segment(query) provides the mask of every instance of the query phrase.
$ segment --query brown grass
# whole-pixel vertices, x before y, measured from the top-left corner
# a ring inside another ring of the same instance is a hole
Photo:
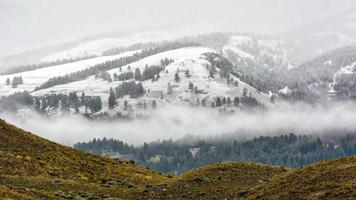
[[[121,162],[78,151],[71,148],[54,143],[17,128],[0,120],[0,199],[113,199],[117,198],[124,199],[356,199],[356,156],[332,160],[324,161],[295,170],[266,165],[243,162],[227,162],[215,164],[195,169],[178,176],[171,177],[129,162]]]

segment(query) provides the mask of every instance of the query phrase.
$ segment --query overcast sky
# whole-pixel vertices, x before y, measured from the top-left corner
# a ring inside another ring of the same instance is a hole
[[[145,27],[165,28],[171,25],[182,29],[191,28],[213,31],[235,30],[242,32],[251,32],[268,33],[281,31],[321,17],[347,9],[355,8],[355,0],[0,0],[0,56],[19,52],[34,48],[55,44],[80,38],[87,35]]]

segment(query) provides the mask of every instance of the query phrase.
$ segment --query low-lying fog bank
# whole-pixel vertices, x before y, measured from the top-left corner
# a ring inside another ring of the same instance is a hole
[[[326,107],[319,106],[315,107],[302,104],[284,104],[279,106],[266,112],[239,112],[229,115],[224,115],[204,109],[178,106],[170,106],[156,111],[151,118],[147,119],[128,121],[123,122],[119,121],[112,122],[96,121],[91,121],[79,116],[68,116],[52,118],[46,118],[32,112],[28,112],[16,115],[0,115],[1,118],[19,127],[32,132],[38,135],[65,145],[72,145],[77,142],[82,142],[97,138],[105,137],[119,139],[130,144],[138,145],[144,142],[167,139],[180,139],[187,135],[193,135],[202,138],[219,136],[225,134],[233,134],[237,137],[245,138],[263,135],[274,135],[287,134],[292,132],[296,134],[322,134],[331,130],[350,131],[356,131],[356,104],[352,103],[344,103]]]

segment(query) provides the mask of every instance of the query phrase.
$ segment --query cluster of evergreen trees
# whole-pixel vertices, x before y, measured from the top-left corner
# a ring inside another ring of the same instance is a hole
[[[131,45],[125,47],[123,46],[118,47],[107,50],[102,53],[103,56],[108,56],[115,55],[129,51],[133,51],[135,50],[151,48],[159,44],[154,42],[149,42],[147,43],[138,43]]]
[[[239,97],[235,97],[233,100],[233,103],[230,97],[216,97],[214,103],[213,101],[211,106],[213,107],[230,106],[230,105],[239,106],[240,100],[240,98]]]
[[[14,77],[13,78],[11,82],[9,77],[8,79],[7,77],[6,81],[6,85],[10,85],[10,83],[13,88],[17,88],[17,86],[23,84],[23,80],[22,76],[16,76]]]
[[[184,47],[195,46],[201,46],[199,45],[201,44],[191,40],[187,40],[177,39],[179,40],[169,41],[157,42],[139,43],[131,45],[127,47],[120,47],[111,49],[103,52],[103,55],[106,56],[114,55],[119,54],[123,52],[136,50],[141,49],[157,48],[161,48],[162,46],[166,46],[171,49],[176,49]]]
[[[124,82],[115,88],[116,97],[119,98],[123,97],[124,96],[128,95],[132,98],[137,98],[145,94],[145,90],[141,82],[136,83],[135,81],[130,81],[128,82]]]
[[[29,92],[25,91],[23,92],[19,92],[8,96],[4,96],[0,98],[0,112],[16,112],[20,107],[25,106],[32,106],[34,101],[32,96]]]
[[[292,102],[305,102],[311,104],[315,104],[319,102],[320,98],[316,93],[309,88],[307,84],[301,84],[303,85],[298,85],[297,88],[292,89],[288,94],[286,94],[280,93],[279,96],[281,99],[286,100]]]
[[[28,107],[32,108],[40,113],[47,114],[52,111],[62,110],[60,112],[68,112],[73,108],[75,112],[79,113],[79,108],[84,105],[86,112],[99,112],[102,108],[102,102],[100,96],[85,96],[83,91],[79,98],[76,92],[74,92],[67,94],[52,94],[41,96],[32,96],[29,92],[25,91],[23,92],[15,93],[15,94],[0,98],[0,112],[16,112],[22,107]]]
[[[319,102],[329,97],[327,94],[330,89],[330,84],[335,82],[332,89],[336,92],[331,96],[335,95],[336,99],[346,100],[356,98],[355,82],[356,78],[355,73],[345,74],[336,74],[343,67],[350,66],[356,62],[356,46],[354,45],[332,50],[321,55],[313,59],[303,63],[297,67],[290,70],[287,76],[286,85],[295,93],[288,96],[288,100],[301,100],[307,102]]]
[[[106,72],[99,72],[99,73],[95,75],[95,79],[101,78],[102,79],[105,81],[109,82],[110,83],[113,81],[111,76],[110,73]]]
[[[144,81],[149,80],[156,81],[158,80],[160,76],[159,75],[161,71],[164,71],[165,67],[174,62],[174,59],[165,58],[160,60],[160,65],[154,65],[150,66],[146,65],[142,73],[139,68],[136,68],[134,72],[133,73],[130,66],[128,66],[128,70],[127,72],[123,72],[118,75],[116,74],[118,73],[114,73],[114,80],[117,81],[125,81],[133,79],[136,81]],[[120,67],[120,71],[122,70]]]
[[[118,152],[121,154],[135,154],[135,161],[146,166],[165,172],[183,172],[187,170],[212,163],[229,160],[238,161],[247,161],[292,167],[298,167],[325,159],[347,156],[356,155],[356,132],[342,136],[335,135],[331,137],[326,137],[321,138],[303,135],[299,136],[293,134],[270,137],[266,136],[257,137],[253,139],[244,141],[224,140],[208,141],[200,140],[192,143],[178,142],[170,140],[148,143],[144,143],[142,146],[136,147],[128,145],[118,140],[108,139],[95,139],[87,143],[78,143],[73,146],[77,149],[94,153],[101,155],[105,153]],[[160,157],[159,162],[152,162],[153,157]],[[194,156],[192,150],[196,152]]]
[[[246,46],[244,47],[238,47],[244,50],[242,51],[248,52],[256,58],[254,59],[248,58],[243,58],[236,53],[232,51],[227,51],[226,56],[231,63],[235,66],[233,74],[241,80],[245,82],[259,90],[263,92],[269,92],[267,91],[277,92],[280,88],[281,85],[286,85],[287,83],[284,77],[288,68],[283,61],[278,59],[279,57],[278,53],[272,55],[276,55],[276,61],[271,55],[265,54],[260,54],[259,50],[263,50],[263,47],[259,46],[251,45],[251,47]],[[270,50],[267,51],[270,52]]]
[[[98,74],[98,73],[121,67],[140,60],[146,57],[148,57],[156,54],[162,52],[179,48],[185,47],[191,45],[191,43],[173,42],[168,42],[153,48],[145,49],[139,52],[137,52],[131,56],[124,57],[111,61],[107,61],[104,63],[98,64],[92,67],[76,72],[63,76],[51,78],[44,83],[37,87],[36,87],[35,91],[52,87],[58,85],[64,84],[76,81],[82,80],[89,76]]]
[[[141,73],[139,69],[136,69],[135,72],[135,80],[140,81],[144,81],[149,80],[156,81],[160,78],[159,77],[160,72],[164,70],[165,68],[165,66],[150,66],[146,65],[144,70],[141,75]]]
[[[77,113],[79,113],[79,108],[83,106],[85,106],[86,113],[91,112],[97,112],[101,110],[102,108],[102,102],[100,97],[98,96],[85,96],[85,92],[82,92],[79,98],[76,92],[73,92],[68,94],[52,94],[39,97],[34,97],[34,109],[42,113],[47,113],[51,110],[55,110],[59,109],[63,112],[69,112],[71,108]]]
[[[117,81],[125,81],[130,80],[134,78],[134,73],[130,71],[126,72],[123,72],[118,75],[115,73],[114,76],[114,80]]]
[[[121,98],[127,95],[128,95],[132,98],[137,98],[143,96],[146,92],[141,82],[136,83],[135,81],[131,81],[127,82],[124,82],[118,86],[114,89],[110,88],[108,100],[108,104],[109,108],[110,109],[114,108],[117,104],[116,99]],[[128,104],[128,103],[125,99],[124,105],[125,109],[127,108]]]
[[[91,97],[85,102],[85,106],[91,110],[93,112],[97,112],[101,110],[102,108],[102,104],[101,97],[99,96],[93,96],[95,97]]]
[[[339,74],[339,75],[335,77],[335,83],[333,87],[333,90],[334,88],[336,94],[335,95],[340,99],[346,99],[351,98],[355,100],[356,100],[356,67],[354,67],[354,72],[352,73],[347,73]]]
[[[244,108],[248,109],[257,108],[264,109],[266,108],[263,104],[258,102],[256,99],[251,96],[244,95],[240,97],[234,97],[233,99],[229,97],[216,97],[214,101],[210,103],[212,108],[218,107],[217,108],[224,106],[234,106],[238,107],[241,106]],[[206,102],[202,102],[203,107],[205,103]]]
[[[215,53],[204,53],[205,57],[210,64],[207,67],[209,71],[210,77],[214,78],[216,73],[219,73],[219,76],[226,79],[228,84],[234,84],[238,87],[238,81],[234,80],[230,75],[230,74],[234,76],[244,82],[257,89],[258,91],[267,92],[269,91],[269,89],[264,82],[262,82],[258,79],[256,79],[251,76],[247,75],[247,73],[243,73],[226,58],[219,54]]]

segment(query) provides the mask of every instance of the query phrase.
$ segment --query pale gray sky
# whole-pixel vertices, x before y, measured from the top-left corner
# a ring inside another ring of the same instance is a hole
[[[19,52],[34,48],[55,44],[80,38],[87,35],[145,27],[167,27],[170,23],[177,27],[188,28],[192,27],[216,31],[233,30],[244,32],[252,32],[267,33],[281,31],[321,17],[347,9],[355,8],[355,0],[0,0],[0,56]]]

